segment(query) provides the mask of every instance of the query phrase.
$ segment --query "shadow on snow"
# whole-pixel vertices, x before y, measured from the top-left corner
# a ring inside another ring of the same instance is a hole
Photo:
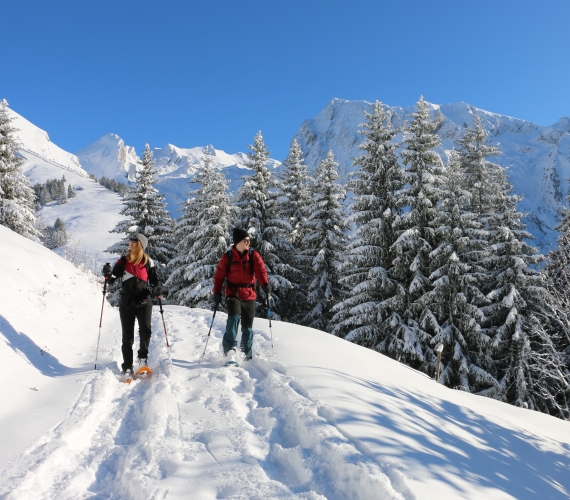
[[[5,339],[7,345],[17,354],[43,374],[50,377],[60,377],[86,371],[85,369],[79,368],[71,368],[61,364],[56,357],[40,348],[29,336],[14,329],[7,319],[0,315],[0,333]]]

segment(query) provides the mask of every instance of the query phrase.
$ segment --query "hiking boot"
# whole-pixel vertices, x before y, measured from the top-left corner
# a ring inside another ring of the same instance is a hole
[[[133,379],[133,372],[132,368],[131,368],[124,370],[122,373],[123,377],[123,381],[127,382],[131,382]]]

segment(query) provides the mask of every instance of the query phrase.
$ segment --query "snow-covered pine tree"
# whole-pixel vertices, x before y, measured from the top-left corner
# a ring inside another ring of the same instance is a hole
[[[397,146],[392,141],[398,131],[391,127],[388,113],[384,110],[381,102],[376,101],[373,113],[365,112],[366,121],[358,132],[366,137],[359,147],[365,153],[353,162],[358,168],[347,186],[354,194],[354,201],[348,221],[356,226],[355,238],[348,246],[341,269],[341,281],[349,290],[349,296],[335,307],[334,325],[333,333],[370,348],[375,348],[384,337],[385,327],[383,323],[389,312],[387,300],[396,294],[399,285],[388,275],[394,255],[392,247],[397,237],[392,227],[395,218],[400,212],[395,193],[404,187],[404,172],[398,163],[395,151]]]
[[[444,173],[445,185],[443,197],[437,207],[436,215],[431,225],[435,230],[437,246],[429,255],[432,289],[417,300],[425,312],[423,319],[426,323],[420,322],[420,326],[432,334],[431,347],[443,344],[441,382],[450,387],[470,392],[474,392],[493,385],[496,381],[490,371],[492,367],[486,354],[489,338],[480,330],[484,317],[480,307],[490,303],[478,288],[487,271],[481,264],[486,254],[485,232],[480,229],[481,224],[477,222],[477,215],[469,211],[471,204],[471,193],[464,188],[464,173],[457,152],[452,150]]]
[[[253,170],[253,175],[244,178],[244,183],[237,193],[236,204],[239,211],[236,218],[240,227],[248,231],[251,237],[251,247],[260,253],[266,265],[269,280],[273,289],[272,296],[275,304],[272,310],[278,318],[287,319],[294,316],[295,311],[288,310],[287,304],[282,304],[280,300],[283,293],[287,291],[293,286],[287,276],[294,273],[294,269],[284,261],[283,256],[294,251],[286,236],[292,229],[289,223],[279,218],[277,194],[269,190],[273,185],[271,171],[265,166],[270,155],[259,131],[254,140],[254,144],[249,146],[248,161],[245,165]],[[266,307],[262,304],[260,314],[265,315]]]
[[[429,117],[427,104],[421,96],[408,131],[404,135],[404,148],[401,152],[403,163],[408,166],[405,172],[406,185],[397,195],[397,205],[408,209],[396,217],[393,226],[398,236],[396,241],[392,246],[394,257],[389,275],[402,286],[390,302],[392,313],[386,324],[386,338],[379,344],[378,349],[392,357],[415,368],[430,372],[435,363],[435,356],[431,342],[431,335],[425,327],[429,326],[433,334],[437,321],[431,310],[425,309],[418,300],[431,289],[430,274],[430,254],[437,244],[436,234],[432,224],[437,214],[437,203],[442,198],[443,164],[435,149],[441,142],[437,134],[433,133],[436,124]]]
[[[303,258],[302,253],[303,249],[302,244],[306,227],[304,223],[306,219],[308,207],[312,201],[311,188],[311,179],[308,173],[308,169],[303,160],[303,152],[297,141],[293,139],[288,156],[283,162],[283,168],[276,184],[276,190],[279,203],[278,208],[279,218],[287,221],[292,230],[284,235],[292,245],[292,249],[282,255],[283,260],[295,270],[287,275],[292,284],[292,288],[279,294],[283,310],[295,310],[296,314],[290,315],[288,319],[296,322],[307,313],[306,300],[306,293],[309,283],[309,275],[312,274],[310,267],[310,262]]]
[[[153,167],[152,151],[147,143],[143,152],[143,156],[139,163],[142,167],[137,173],[136,183],[123,199],[125,207],[120,214],[130,216],[130,219],[120,221],[111,232],[126,234],[125,238],[105,251],[109,253],[124,255],[128,249],[128,240],[133,234],[140,232],[148,238],[148,245],[145,251],[155,262],[159,279],[163,284],[168,277],[169,272],[166,266],[174,257],[175,250],[172,236],[173,226],[172,221],[165,207],[164,196],[157,191],[152,185],[156,182],[153,177],[156,172]]]
[[[495,182],[499,184],[501,196],[497,201],[496,209],[486,217],[490,254],[486,266],[490,281],[483,287],[492,303],[482,308],[487,318],[486,325],[492,339],[492,352],[498,384],[480,393],[518,406],[525,407],[569,419],[570,386],[568,372],[546,328],[551,314],[550,298],[541,274],[535,269],[544,258],[537,253],[537,249],[525,242],[533,236],[523,229],[522,216],[516,206],[521,197],[512,194],[512,187],[503,168],[499,167]]]
[[[39,242],[41,235],[35,227],[35,217],[34,213],[35,193],[31,186],[29,181],[22,171],[24,160],[18,153],[20,146],[15,135],[16,129],[10,125],[13,119],[8,112],[8,102],[4,98],[0,102],[0,224],[7,227],[17,233]]]
[[[500,154],[499,148],[488,143],[488,133],[477,115],[458,142],[459,160],[465,173],[464,188],[471,193],[471,208],[487,234],[487,257],[479,263],[485,267],[485,275],[480,284],[480,289],[491,303],[482,307],[485,317],[481,338],[488,337],[490,341],[483,354],[487,374],[473,388],[474,392],[517,405],[560,416],[568,415],[568,374],[548,332],[548,328],[556,317],[552,309],[553,298],[549,295],[541,275],[535,268],[544,258],[525,240],[532,239],[521,221],[522,215],[515,207],[520,198],[512,194],[512,187],[503,168],[487,159]],[[490,372],[494,376],[495,382],[487,376]]]
[[[308,289],[307,298],[310,309],[303,321],[308,326],[332,333],[333,325],[331,321],[333,316],[333,307],[339,302],[345,298],[346,293],[339,281],[340,275],[339,270],[346,247],[347,241],[346,235],[348,224],[343,204],[345,196],[345,188],[336,182],[339,176],[333,152],[329,151],[326,157],[317,168],[313,197],[313,202],[308,208],[308,216],[304,224],[306,234],[303,240],[304,254],[311,259],[312,274],[313,278]]]
[[[65,184],[66,180],[65,176],[63,175],[61,180],[57,183],[58,190],[57,200],[58,204],[66,204],[67,202],[67,192],[65,188]]]
[[[304,163],[302,150],[296,139],[293,139],[288,156],[283,162],[283,169],[279,177],[279,187],[278,192],[280,199],[279,211],[281,216],[284,220],[288,221],[292,229],[290,236],[290,240],[296,248],[300,248],[300,242],[304,236],[302,232],[304,227],[303,223],[306,219],[308,206],[311,204],[312,198],[310,187],[310,180],[308,172],[308,168]]]
[[[483,229],[489,225],[489,219],[497,210],[497,205],[503,198],[503,188],[502,184],[503,170],[499,165],[488,160],[488,158],[495,157],[501,154],[499,147],[488,143],[488,134],[479,115],[474,115],[472,125],[467,126],[464,132],[456,141],[458,147],[457,152],[464,174],[464,188],[471,193],[471,198],[469,210],[477,215],[477,219],[482,225]]]
[[[561,222],[556,228],[560,233],[558,240],[558,246],[547,255],[547,262],[541,271],[544,277],[546,285],[552,299],[552,314],[549,319],[548,330],[557,350],[562,355],[565,365],[570,368],[570,210],[563,208]]]
[[[67,238],[66,227],[64,222],[61,218],[57,218],[55,222],[53,227],[45,227],[43,237],[44,244],[47,248],[52,249],[58,248],[66,244],[68,240]]]
[[[199,184],[198,188],[189,192],[182,216],[177,220],[174,234],[177,245],[177,256],[170,262],[171,274],[165,285],[169,291],[169,299],[176,304],[190,307],[213,308],[213,278],[219,259],[231,246],[230,223],[235,211],[228,193],[227,179],[221,170],[215,167],[209,149],[204,148],[204,158],[195,175],[189,180],[189,184]]]

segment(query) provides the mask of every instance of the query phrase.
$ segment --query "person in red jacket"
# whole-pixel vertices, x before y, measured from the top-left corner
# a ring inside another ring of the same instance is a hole
[[[252,328],[255,311],[255,301],[256,297],[255,284],[256,279],[267,297],[271,291],[264,262],[260,254],[254,250],[250,250],[250,237],[246,230],[236,228],[233,232],[233,240],[234,244],[231,249],[232,255],[230,269],[228,269],[229,256],[227,252],[222,255],[214,275],[214,299],[216,306],[221,303],[223,284],[227,276],[227,285],[225,291],[228,315],[225,334],[223,338],[223,344],[224,356],[235,352],[237,344],[237,335],[238,327],[241,317],[242,329],[240,349],[244,354],[246,360],[250,360],[252,356],[253,332]]]

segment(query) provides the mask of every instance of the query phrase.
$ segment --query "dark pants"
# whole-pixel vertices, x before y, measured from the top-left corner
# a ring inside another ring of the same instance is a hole
[[[227,299],[227,305],[228,317],[225,334],[223,338],[223,346],[224,354],[237,346],[237,332],[241,317],[242,333],[240,345],[240,349],[245,353],[246,359],[252,359],[253,332],[252,327],[255,314],[255,300],[242,301],[234,296]]]
[[[133,367],[133,356],[134,332],[135,318],[138,322],[140,341],[140,348],[138,351],[138,358],[146,359],[148,356],[148,351],[151,335],[151,326],[152,304],[136,307],[125,305],[120,305],[119,309],[122,328],[122,346],[123,362],[122,367],[123,371]]]

